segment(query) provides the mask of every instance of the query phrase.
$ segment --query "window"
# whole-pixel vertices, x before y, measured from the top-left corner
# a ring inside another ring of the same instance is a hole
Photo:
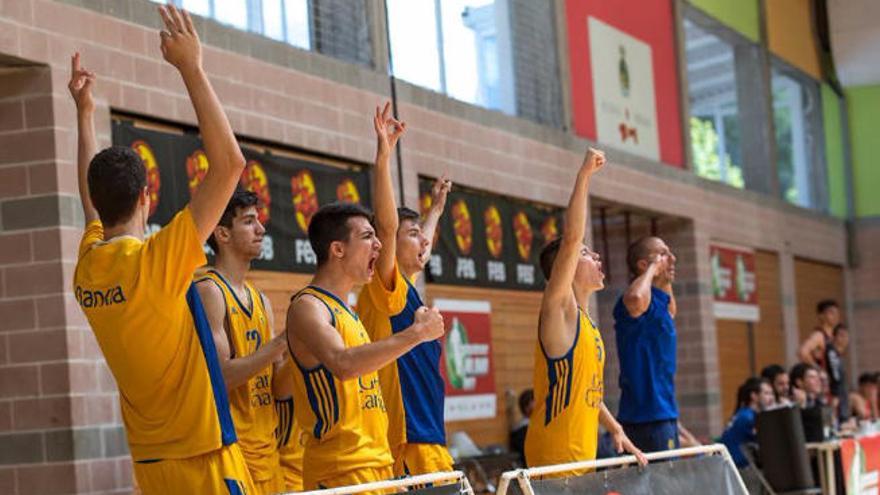
[[[437,91],[463,101],[512,114],[516,113],[511,52],[511,32],[507,12],[507,0],[387,0],[392,60],[395,76],[417,85]]]
[[[746,185],[743,177],[739,110],[738,106],[734,46],[730,43],[702,28],[686,18],[684,24],[690,113],[689,120],[694,172],[705,178],[721,181],[738,188],[742,188]]]
[[[238,29],[252,32],[305,49],[311,49],[310,29],[309,0],[151,0],[158,3],[170,3],[183,8],[194,14],[211,19]]]
[[[790,202],[805,207],[822,207],[822,191],[820,187],[825,178],[821,173],[824,169],[821,118],[821,106],[817,83],[786,68],[778,62],[774,61],[772,75],[773,116],[776,144],[777,170],[782,198]]]

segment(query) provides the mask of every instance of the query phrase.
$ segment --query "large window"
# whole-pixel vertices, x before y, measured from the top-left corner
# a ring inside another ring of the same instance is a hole
[[[745,187],[742,166],[743,162],[737,89],[734,46],[720,37],[702,28],[686,18],[684,24],[690,111],[689,122],[694,172],[703,177],[720,181],[739,188]]]
[[[772,72],[773,116],[776,145],[777,168],[781,196],[789,202],[806,207],[823,207],[823,189],[819,186],[824,183],[824,153],[821,122],[821,103],[819,96],[818,84],[805,76],[800,76],[775,61]]]
[[[392,60],[395,76],[417,85],[437,91],[463,101],[512,114],[516,112],[510,26],[506,0],[387,0]]]

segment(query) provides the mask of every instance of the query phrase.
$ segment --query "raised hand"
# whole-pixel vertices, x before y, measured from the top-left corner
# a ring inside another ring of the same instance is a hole
[[[432,308],[422,306],[416,311],[415,318],[415,324],[419,332],[421,341],[429,341],[438,339],[444,334],[445,330],[443,316],[436,307]]]
[[[92,91],[96,78],[95,74],[81,67],[80,53],[76,52],[71,58],[71,75],[68,88],[77,108],[78,112],[90,112],[94,110],[94,101]]]
[[[181,72],[200,69],[202,65],[202,57],[201,44],[189,13],[183,10],[179,10],[172,5],[159,6],[159,12],[167,29],[160,32],[161,43],[160,47],[165,60],[174,66]]]
[[[582,169],[591,175],[595,173],[604,166],[606,159],[604,152],[590,147],[587,151],[582,165]]]
[[[431,196],[432,200],[431,207],[440,209],[441,212],[445,206],[447,196],[452,186],[452,181],[444,174],[436,180],[432,187]]]
[[[377,137],[377,153],[389,153],[396,145],[398,140],[405,132],[406,128],[406,124],[397,120],[390,116],[391,103],[387,101],[382,111],[377,105],[373,121],[375,130]]]

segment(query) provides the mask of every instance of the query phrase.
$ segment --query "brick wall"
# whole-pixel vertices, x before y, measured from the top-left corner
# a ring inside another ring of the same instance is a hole
[[[10,61],[28,66],[0,71],[0,350],[0,493],[108,492],[128,486],[131,477],[112,379],[69,290],[76,246],[82,223],[75,191],[73,109],[65,89],[71,51],[81,50],[85,66],[98,73],[99,131],[103,145],[109,143],[109,109],[192,125],[196,122],[179,77],[159,56],[155,5],[145,0],[80,0],[74,1],[23,0],[0,2],[0,67]],[[708,241],[721,240],[779,253],[784,323],[788,333],[795,328],[793,256],[842,265],[846,258],[844,228],[839,222],[754,193],[734,190],[624,153],[608,150],[610,163],[593,184],[593,199],[653,212],[671,220],[660,229],[679,255],[679,389],[685,420],[699,435],[719,434],[717,353],[709,290]],[[295,49],[203,20],[196,21],[205,42],[205,67],[226,108],[237,134],[365,163],[372,161],[374,141],[369,115],[374,105],[387,96],[384,73]],[[531,200],[565,205],[586,141],[562,131],[455,101],[400,82],[400,113],[410,126],[403,145],[405,200],[417,205],[418,177],[447,171],[459,184]],[[608,296],[602,295],[596,305],[607,343],[611,343]],[[871,316],[870,297],[862,295],[857,315]],[[609,398],[613,400],[616,371],[609,365]],[[864,246],[877,245],[878,234],[865,234]],[[613,263],[622,258],[620,242],[613,246]],[[625,282],[625,270],[615,269],[615,284]],[[98,12],[111,10],[118,19]]]

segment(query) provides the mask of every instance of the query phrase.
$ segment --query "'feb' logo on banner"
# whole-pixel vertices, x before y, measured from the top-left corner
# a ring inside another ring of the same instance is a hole
[[[496,396],[491,348],[491,309],[488,301],[437,299],[433,302],[443,315],[446,327],[446,333],[443,340],[443,354],[441,360],[441,370],[445,383],[445,421],[454,421],[496,417]]]

